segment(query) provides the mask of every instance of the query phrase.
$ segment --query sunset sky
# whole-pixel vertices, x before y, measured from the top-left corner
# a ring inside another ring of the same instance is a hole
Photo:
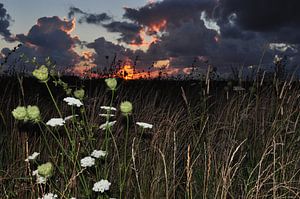
[[[296,65],[300,63],[299,49],[300,37],[300,15],[298,10],[300,4],[298,0],[193,0],[122,0],[85,0],[55,0],[49,1],[25,0],[0,0],[0,59],[6,56],[10,49],[20,43],[24,44],[14,56],[23,53],[30,57],[35,56],[42,59],[48,56],[55,60],[59,69],[79,69],[83,66],[103,68],[113,61],[115,55],[117,60],[122,60],[132,64],[137,57],[136,65],[137,69],[146,69],[150,66],[167,68],[172,72],[182,72],[192,66],[203,66],[205,61],[217,66],[219,71],[225,72],[231,64],[248,66],[257,65],[263,56],[262,62],[266,65],[271,65],[275,55],[287,55],[289,64]]]

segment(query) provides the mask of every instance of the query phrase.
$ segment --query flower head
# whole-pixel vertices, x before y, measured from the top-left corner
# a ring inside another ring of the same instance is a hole
[[[99,116],[104,117],[114,117],[116,115],[112,114],[99,114]]]
[[[113,107],[107,106],[101,106],[100,108],[105,110],[108,111],[112,111],[110,110],[115,111],[117,110],[117,109]]]
[[[125,115],[127,115],[131,113],[133,108],[131,102],[127,101],[125,101],[120,104],[120,108],[121,112]]]
[[[64,118],[64,122],[65,121],[72,119],[73,117],[77,117],[78,115],[76,113],[75,115],[71,115]]]
[[[75,90],[74,92],[74,96],[79,99],[82,100],[84,97],[85,93],[84,89],[78,89],[80,90]]]
[[[37,106],[33,106],[29,105],[28,107],[27,105],[27,115],[29,119],[30,120],[34,122],[36,122],[40,121],[41,117],[40,116],[40,111],[38,107]]]
[[[95,183],[92,190],[96,192],[100,192],[103,193],[104,191],[108,191],[111,184],[108,180],[105,180],[103,179]]]
[[[105,152],[107,151],[99,150],[95,150],[91,153],[91,157],[92,156],[96,158],[105,157],[107,153]]]
[[[114,78],[107,78],[109,79],[105,79],[106,84],[110,90],[115,90],[117,85],[117,80]]]
[[[32,74],[34,74],[32,75],[38,79],[43,82],[47,82],[48,78],[48,68],[44,65],[42,65],[39,69],[35,69]]]
[[[21,106],[19,106],[13,110],[12,113],[13,117],[17,120],[22,120],[27,121],[28,119],[27,115],[27,111],[25,107]]]
[[[154,125],[142,122],[136,122],[137,125],[145,129],[147,128],[151,129],[153,126]]]
[[[95,159],[89,156],[86,157],[82,159],[81,159],[80,163],[81,161],[81,166],[84,167],[90,167],[94,166],[95,162]]]
[[[81,101],[75,98],[71,97],[67,97],[62,100],[66,102],[67,102],[69,106],[70,104],[70,106],[77,105],[75,106],[79,107],[83,105]]]
[[[42,198],[37,198],[40,199],[54,199],[58,198],[57,194],[49,193],[45,194]]]
[[[109,121],[105,122],[104,124],[101,124],[99,128],[102,130],[104,130],[108,129],[113,126],[116,122],[117,121],[107,122]]]
[[[36,152],[35,152],[31,155],[29,155],[27,159],[24,160],[27,162],[29,162],[29,160],[35,160],[36,158],[40,153]]]
[[[59,126],[63,126],[65,124],[65,120],[61,118],[53,118],[49,120],[46,124],[47,125],[54,127]]]
[[[53,164],[50,162],[48,162],[39,166],[38,167],[38,174],[44,177],[48,177],[52,176],[54,167],[53,168]]]

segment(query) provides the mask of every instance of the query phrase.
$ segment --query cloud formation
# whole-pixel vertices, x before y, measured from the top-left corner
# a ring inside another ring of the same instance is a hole
[[[77,14],[81,15],[81,16],[78,20],[79,23],[81,23],[85,22],[89,24],[101,24],[103,22],[111,20],[112,18],[105,13],[97,14],[93,14],[85,12],[80,9],[76,7],[71,7],[70,6],[68,15],[69,19],[70,19],[76,15]]]
[[[10,36],[11,38],[11,33],[9,29],[8,28],[10,25],[11,20],[11,16],[8,14],[6,9],[5,9],[3,4],[1,2],[0,5],[0,35],[1,35],[8,41],[12,40],[11,39]]]
[[[79,43],[79,38],[70,36],[71,31],[75,28],[75,21],[71,20],[70,21],[62,20],[59,17],[55,16],[53,17],[43,17],[38,19],[36,25],[32,26],[28,33],[29,34],[16,34],[16,40],[24,44],[19,48],[17,53],[9,59],[12,61],[16,59],[23,53],[28,57],[36,57],[38,61],[43,61],[45,57],[49,57],[54,60],[58,69],[65,69],[73,66],[80,61],[80,57],[74,50],[75,45]],[[8,52],[7,49],[3,49],[2,52],[5,56]],[[28,66],[27,70],[31,71],[35,66]]]

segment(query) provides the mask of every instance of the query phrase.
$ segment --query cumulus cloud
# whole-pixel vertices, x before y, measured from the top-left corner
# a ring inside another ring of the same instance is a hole
[[[63,69],[74,66],[80,60],[80,56],[74,51],[75,44],[79,43],[79,38],[70,36],[70,32],[75,28],[75,21],[71,20],[70,21],[62,20],[59,17],[56,16],[52,17],[43,17],[38,19],[36,25],[32,26],[28,33],[28,34],[16,34],[16,40],[24,44],[18,50],[10,59],[12,62],[16,59],[23,53],[28,57],[35,57],[39,60],[43,60],[49,56],[53,60],[54,60],[58,69]],[[34,67],[34,66],[28,65],[26,70],[31,71]],[[3,48],[2,52],[5,56],[8,52]]]

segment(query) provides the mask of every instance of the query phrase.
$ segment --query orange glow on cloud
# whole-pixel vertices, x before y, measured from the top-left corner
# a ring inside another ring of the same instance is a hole
[[[160,21],[155,23],[151,24],[148,28],[149,31],[159,33],[157,32],[163,31],[166,27],[167,23],[168,22],[164,19]]]

